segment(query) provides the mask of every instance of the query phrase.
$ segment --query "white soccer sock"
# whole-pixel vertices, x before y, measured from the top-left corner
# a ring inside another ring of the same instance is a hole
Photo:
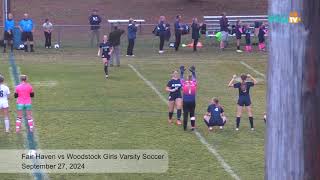
[[[6,117],[4,121],[5,125],[6,132],[7,131],[8,131],[10,127],[10,122],[8,117]]]

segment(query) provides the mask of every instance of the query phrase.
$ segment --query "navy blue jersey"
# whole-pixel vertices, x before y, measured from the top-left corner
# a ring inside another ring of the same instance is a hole
[[[239,83],[234,84],[234,88],[238,88],[239,90],[239,97],[244,96],[248,97],[250,96],[249,91],[250,91],[250,87],[253,87],[254,85],[254,83],[252,82],[247,82],[243,83],[243,84],[239,82]]]
[[[170,92],[170,95],[168,96],[177,97],[181,97],[181,92],[182,84],[180,80],[181,79],[174,80],[176,79],[172,79],[167,83],[167,87],[171,88],[169,89],[173,89],[177,88],[178,89],[174,92]]]
[[[99,46],[102,50],[102,55],[108,55],[110,52],[112,46],[110,42],[108,41],[106,42],[100,43],[100,46]]]
[[[211,119],[213,118],[214,121],[218,121],[222,120],[221,115],[224,111],[222,107],[218,105],[212,104],[208,106],[207,111],[207,112],[211,114]]]

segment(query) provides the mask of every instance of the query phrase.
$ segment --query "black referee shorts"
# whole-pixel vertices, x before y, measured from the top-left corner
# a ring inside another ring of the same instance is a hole
[[[22,32],[21,40],[24,42],[29,41],[33,41],[33,33],[31,32]]]
[[[8,31],[5,31],[4,34],[4,40],[10,41],[13,40],[13,35],[12,30],[10,34]]]

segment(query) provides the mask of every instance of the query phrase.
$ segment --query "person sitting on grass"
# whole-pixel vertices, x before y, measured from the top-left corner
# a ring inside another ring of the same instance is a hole
[[[220,126],[220,129],[223,129],[224,126],[227,121],[227,119],[225,115],[224,116],[224,111],[222,107],[219,103],[219,101],[217,98],[213,98],[211,103],[208,107],[207,109],[207,113],[204,116],[204,121],[208,127],[209,131],[212,131],[214,126]]]

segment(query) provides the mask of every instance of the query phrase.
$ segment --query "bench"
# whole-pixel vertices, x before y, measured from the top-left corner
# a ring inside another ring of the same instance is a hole
[[[246,16],[225,16],[228,18],[229,24],[229,28],[236,24],[236,21],[239,20],[244,24],[249,24],[250,28],[253,29],[254,29],[254,24],[256,21],[261,22],[267,22],[268,20],[268,16],[266,15],[250,15]],[[207,30],[206,35],[208,37],[214,37],[216,33],[220,31],[220,22],[221,16],[203,16],[204,22],[207,26]],[[234,34],[230,36],[235,36]],[[253,36],[254,36],[254,34],[250,35]]]
[[[129,23],[129,19],[109,19],[108,22],[110,25],[111,30],[112,28],[112,27],[116,25],[127,24]],[[145,20],[143,19],[134,19],[135,22],[139,24],[140,33],[142,30],[142,23],[145,23]]]

